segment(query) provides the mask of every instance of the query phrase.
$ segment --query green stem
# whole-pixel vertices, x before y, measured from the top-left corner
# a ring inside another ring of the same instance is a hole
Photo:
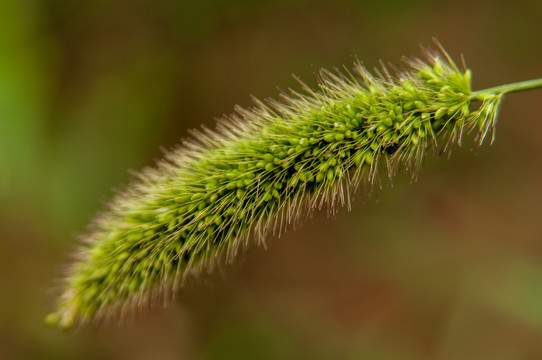
[[[486,89],[473,92],[471,95],[472,98],[475,98],[480,95],[485,94],[491,94],[500,95],[505,94],[538,88],[542,88],[542,79],[534,79],[536,80],[531,80],[513,83],[494,87]]]

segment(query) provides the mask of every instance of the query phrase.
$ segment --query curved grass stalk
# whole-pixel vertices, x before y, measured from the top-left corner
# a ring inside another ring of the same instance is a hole
[[[428,54],[428,60],[408,61],[409,69],[392,76],[385,68],[373,75],[357,62],[352,73],[320,71],[319,89],[314,90],[301,83],[304,92],[283,94],[281,101],[256,102],[255,108],[247,109],[237,108],[236,113],[220,122],[215,131],[205,129],[195,132],[191,140],[169,154],[153,168],[145,169],[125,192],[117,195],[106,210],[99,215],[83,237],[75,259],[67,272],[56,312],[48,316],[47,323],[67,327],[91,321],[119,319],[146,305],[171,300],[184,280],[190,275],[211,272],[218,263],[233,260],[238,252],[250,244],[263,241],[269,233],[283,228],[311,211],[327,206],[331,212],[350,203],[350,196],[360,186],[368,186],[382,171],[392,176],[400,169],[406,169],[415,178],[428,149],[447,150],[455,143],[460,143],[465,133],[474,131],[480,145],[493,130],[500,102],[504,94],[542,86],[541,80],[509,85],[476,92],[471,92],[471,71],[457,67],[443,49]]]

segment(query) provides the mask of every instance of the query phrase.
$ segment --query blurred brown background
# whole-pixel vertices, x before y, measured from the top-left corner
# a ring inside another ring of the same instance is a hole
[[[451,159],[429,157],[417,183],[411,184],[403,175],[372,197],[357,197],[353,210],[329,219],[321,213],[298,230],[269,241],[268,249],[254,248],[215,279],[186,287],[173,307],[144,314],[131,325],[64,333],[44,327],[42,319],[53,306],[50,290],[75,239],[113,191],[129,180],[128,169],[138,170],[161,156],[160,147],[170,148],[191,129],[232,111],[234,104],[250,106],[249,93],[261,98],[276,96],[277,88],[296,87],[291,72],[315,86],[313,72],[321,67],[350,65],[355,54],[369,67],[377,66],[379,59],[399,63],[402,55],[419,56],[419,44],[430,45],[434,35],[458,61],[462,52],[474,74],[474,89],[542,76],[542,1],[338,1],[284,0],[262,2],[245,0],[147,0],[72,1],[64,0],[0,0],[0,359],[444,359],[542,359],[542,207],[541,90],[508,96],[502,105],[496,143],[471,152],[470,144],[455,149]]]

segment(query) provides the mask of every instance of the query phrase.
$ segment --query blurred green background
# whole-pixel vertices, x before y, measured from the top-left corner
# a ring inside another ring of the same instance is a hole
[[[426,1],[284,0],[263,2],[244,0],[155,1],[137,0],[0,0],[0,359],[469,359],[541,359],[542,355],[542,170],[540,90],[508,96],[503,103],[495,145],[473,150],[468,142],[448,159],[429,156],[418,182],[411,184],[404,175],[371,197],[358,196],[351,213],[345,210],[331,220],[321,213],[296,231],[268,241],[268,249],[252,248],[240,261],[209,280],[190,284],[173,306],[144,313],[132,324],[64,333],[44,327],[42,319],[53,306],[53,288],[77,236],[114,191],[130,180],[129,171],[149,165],[188,134],[188,130],[231,112],[234,104],[250,106],[249,93],[261,98],[277,96],[277,88],[297,87],[290,74],[295,73],[314,86],[314,72],[322,67],[350,65],[355,54],[370,68],[381,59],[399,64],[401,56],[420,56],[419,44],[430,45],[434,35],[458,61],[463,53],[474,74],[473,87],[478,89],[542,76],[542,1]]]

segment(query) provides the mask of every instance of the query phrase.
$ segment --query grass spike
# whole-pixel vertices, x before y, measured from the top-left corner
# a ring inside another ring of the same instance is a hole
[[[255,106],[248,109],[235,106],[235,113],[218,121],[216,131],[205,128],[191,132],[192,137],[170,153],[153,168],[148,168],[137,174],[129,187],[114,198],[106,209],[98,215],[82,238],[73,262],[66,273],[56,312],[46,318],[47,323],[65,328],[84,323],[121,319],[150,304],[159,303],[166,305],[189,276],[212,272],[218,264],[232,260],[252,242],[263,244],[270,233],[280,235],[284,229],[326,205],[331,214],[343,206],[350,207],[351,197],[358,187],[381,183],[379,174],[385,172],[390,179],[401,169],[406,169],[415,180],[428,150],[449,151],[454,144],[461,144],[465,133],[476,132],[476,142],[480,146],[490,134],[492,143],[498,109],[504,94],[542,87],[542,79],[528,81],[471,92],[471,70],[458,67],[439,44],[439,51],[426,50],[426,59],[407,60],[408,70],[391,72],[385,66],[371,74],[357,59],[352,70],[322,70],[318,73],[319,87],[314,90],[296,77],[302,91],[281,92],[279,100],[261,101],[253,97]]]

